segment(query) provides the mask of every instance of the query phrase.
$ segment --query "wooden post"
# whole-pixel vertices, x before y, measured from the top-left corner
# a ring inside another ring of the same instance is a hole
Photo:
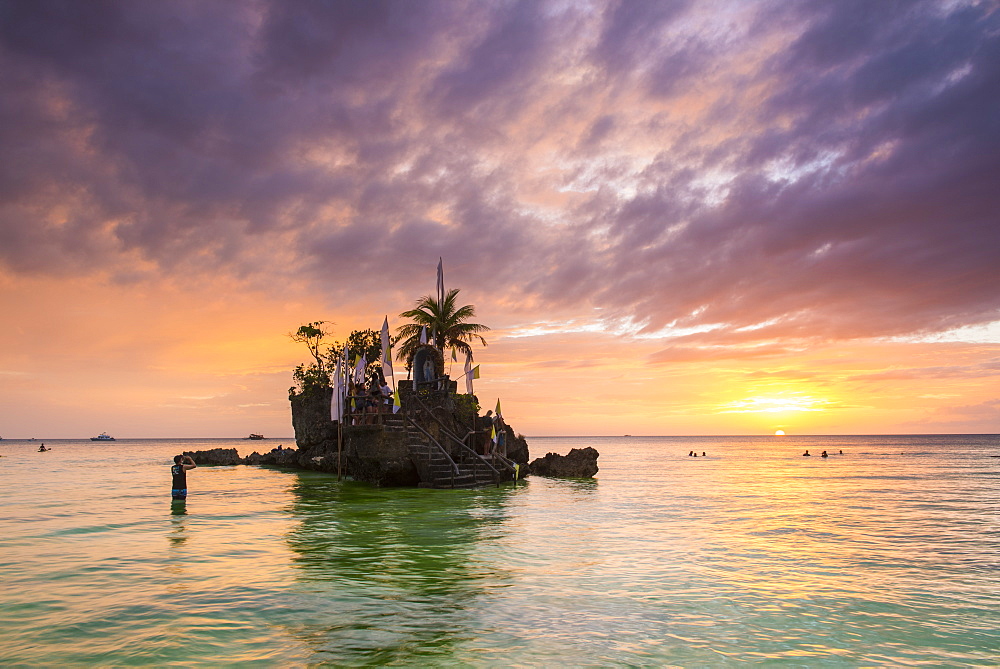
[[[344,417],[343,407],[341,407],[340,418],[338,421],[338,449],[337,453],[338,457],[338,465],[337,469],[338,475],[338,482],[341,481],[342,473],[342,459],[341,455],[342,451],[342,429]],[[338,397],[336,401],[340,402],[342,398]]]

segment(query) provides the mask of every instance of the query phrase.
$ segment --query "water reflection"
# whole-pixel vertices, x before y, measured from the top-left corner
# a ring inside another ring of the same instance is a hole
[[[186,504],[184,500],[173,500],[170,509],[170,531],[167,535],[168,543],[168,560],[163,563],[163,568],[166,573],[166,589],[168,593],[176,594],[187,590],[186,573],[185,566],[188,562],[188,557],[184,549],[188,538],[186,519]]]
[[[548,479],[547,482],[551,484],[560,486],[574,494],[578,494],[584,496],[594,494],[598,492],[598,480],[594,478],[588,479]]]
[[[303,593],[311,596],[312,609],[304,611],[304,638],[321,654],[342,662],[356,656],[372,663],[448,654],[453,646],[477,637],[476,620],[470,613],[478,599],[512,583],[508,571],[485,550],[507,534],[509,489],[450,491],[403,489],[380,489],[303,473],[292,490],[295,498],[291,511],[299,522],[287,538]]]
[[[185,520],[186,512],[186,507],[184,502],[174,502],[171,507],[171,531],[168,536],[172,548],[176,548],[182,546],[188,539]]]

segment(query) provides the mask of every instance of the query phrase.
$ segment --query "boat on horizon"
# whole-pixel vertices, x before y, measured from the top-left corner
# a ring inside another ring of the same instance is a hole
[[[247,437],[244,439],[253,440],[264,440],[264,435],[252,433]]]
[[[115,438],[107,434],[102,432],[101,434],[95,437],[90,437],[91,441],[115,441]]]

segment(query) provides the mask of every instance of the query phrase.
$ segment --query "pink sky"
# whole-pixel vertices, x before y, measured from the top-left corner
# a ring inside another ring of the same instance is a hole
[[[261,1],[242,3],[0,3],[0,437],[124,437],[292,435],[287,398],[292,368],[308,355],[286,335],[308,320],[327,319],[340,339],[354,329],[376,328],[434,290],[436,261],[443,256],[447,281],[490,327],[476,390],[486,408],[501,398],[507,419],[526,435],[1000,432],[1000,12],[987,2],[831,3],[745,2],[293,3]]]

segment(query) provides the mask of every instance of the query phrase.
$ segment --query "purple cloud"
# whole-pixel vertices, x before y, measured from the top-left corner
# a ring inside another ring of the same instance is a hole
[[[354,298],[383,288],[347,281],[370,270],[392,284],[443,255],[457,280],[551,309],[635,319],[653,329],[667,325],[712,326],[720,342],[772,337],[856,337],[936,331],[1000,318],[1000,194],[1000,15],[977,3],[725,3],[709,16],[695,3],[609,2],[592,10],[553,3],[249,3],[7,2],[0,7],[0,269],[13,273],[81,274],[96,271],[95,258],[141,258],[164,273],[217,273],[275,286],[281,276],[312,276],[317,286],[348,285]]]

